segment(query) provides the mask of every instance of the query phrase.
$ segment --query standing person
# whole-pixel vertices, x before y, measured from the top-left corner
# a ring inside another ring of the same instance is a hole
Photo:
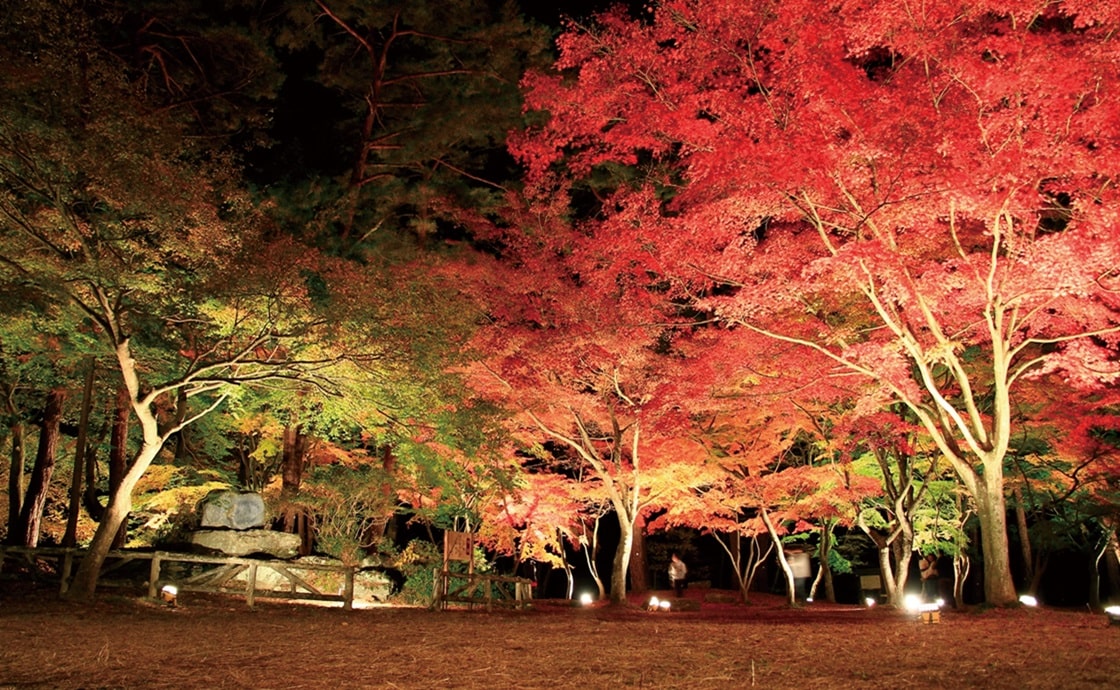
[[[809,553],[801,547],[792,547],[787,550],[786,557],[794,579],[795,587],[795,599],[805,601],[808,597],[808,585],[812,572],[811,559]]]
[[[669,578],[677,598],[683,597],[683,593],[687,576],[687,566],[679,557],[676,553],[672,553],[671,560],[668,569]]]
[[[932,587],[934,595],[939,595],[938,586],[939,572],[936,566],[937,556],[934,554],[928,554],[919,562],[919,567],[922,586],[922,592],[923,598],[927,597]]]

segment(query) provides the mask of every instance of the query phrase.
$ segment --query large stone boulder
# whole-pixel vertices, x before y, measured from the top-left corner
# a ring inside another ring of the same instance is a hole
[[[197,530],[190,534],[190,542],[198,548],[235,556],[246,556],[256,554],[266,554],[277,558],[286,559],[295,558],[298,554],[301,540],[299,535],[261,529],[247,530]]]
[[[261,527],[265,524],[265,505],[260,493],[240,493],[232,491],[211,492],[202,502],[200,526],[204,528],[228,528],[238,530],[243,530]]]

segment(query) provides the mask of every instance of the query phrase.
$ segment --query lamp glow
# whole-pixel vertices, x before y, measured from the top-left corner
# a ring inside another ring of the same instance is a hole
[[[1112,605],[1105,608],[1104,610],[1108,617],[1111,625],[1120,625],[1120,605]]]
[[[659,605],[660,610],[665,611],[669,611],[671,607],[671,602],[668,600],[662,600]]]
[[[1038,605],[1037,599],[1033,596],[1029,595],[1023,595],[1019,597],[1019,602],[1025,606],[1034,607]]]
[[[903,603],[906,610],[912,612],[918,612],[922,605],[922,600],[920,596],[916,594],[909,594],[904,597]]]
[[[649,601],[647,608],[647,610],[651,611],[655,611],[659,609],[661,603],[658,597],[652,596]]]
[[[593,596],[589,593],[585,592],[580,595],[579,601],[582,606],[588,606],[593,603]]]
[[[177,598],[178,590],[175,585],[167,584],[162,586],[160,593],[160,600],[166,603],[171,607],[175,607],[177,604]]]
[[[865,601],[865,605],[868,607],[872,607],[876,605],[876,601],[875,598],[871,597],[866,597],[864,601]]]

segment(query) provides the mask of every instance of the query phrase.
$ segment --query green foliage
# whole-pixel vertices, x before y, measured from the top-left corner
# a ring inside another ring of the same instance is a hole
[[[397,558],[397,567],[406,578],[400,592],[401,598],[407,603],[415,605],[427,605],[431,603],[434,591],[434,572],[442,568],[442,552],[440,547],[428,541],[416,539],[410,542]],[[453,574],[449,579],[449,589],[453,591],[467,583],[468,563],[453,561],[448,564],[449,571]],[[486,573],[492,569],[492,565],[488,562],[482,549],[476,545],[473,554],[474,573]],[[474,591],[463,591],[464,596],[482,596],[486,593],[480,587]],[[461,573],[465,577],[454,577]]]
[[[966,500],[963,489],[957,481],[931,481],[927,487],[928,498],[913,511],[914,549],[921,554],[947,555],[955,557],[968,549],[968,540],[965,526],[969,516],[961,511],[962,502]]]
[[[339,465],[315,468],[294,503],[311,515],[314,524],[317,549],[321,552],[337,558],[347,565],[356,565],[378,543],[383,535],[385,525],[395,512],[396,506],[395,494],[391,489],[391,479],[378,467],[366,464],[355,468]]]

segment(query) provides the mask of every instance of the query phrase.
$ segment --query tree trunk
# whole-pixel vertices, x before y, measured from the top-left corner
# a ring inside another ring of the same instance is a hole
[[[22,421],[14,421],[9,428],[11,443],[8,495],[9,500],[7,542],[11,545],[18,545],[21,540],[21,535],[19,530],[21,509],[23,500],[24,486],[23,482],[26,466],[24,436],[24,426]]]
[[[176,435],[174,456],[177,463],[186,463],[190,458],[191,453],[189,439],[189,426],[181,429]],[[176,397],[175,420],[175,425],[180,425],[186,417],[189,403],[186,388],[180,388]]]
[[[1015,604],[1018,599],[1010,567],[1009,548],[1006,519],[1006,505],[1003,489],[1002,466],[994,462],[985,462],[983,475],[974,498],[977,506],[977,517],[980,524],[983,566],[985,602],[994,606],[1006,606]]]
[[[836,599],[833,576],[830,566],[830,553],[832,549],[834,522],[829,520],[822,529],[819,561],[820,563],[820,572],[823,573],[826,600],[831,603],[835,603]]]
[[[128,450],[127,446],[131,400],[130,392],[122,385],[118,391],[114,419],[111,427],[110,442],[109,469],[109,496],[115,495],[126,473],[128,462]],[[114,537],[111,547],[115,549],[122,548],[127,540],[127,519],[122,519],[119,526],[119,531]]]
[[[758,551],[757,537],[753,536],[748,538],[750,543],[746,557],[744,555],[742,534],[737,531],[730,534],[726,540],[718,532],[714,533],[716,540],[728,555],[734,572],[740,593],[741,600],[744,604],[749,603],[750,584],[757,569],[756,555]]]
[[[45,505],[50,482],[56,464],[63,402],[66,394],[60,389],[55,389],[48,392],[47,399],[44,408],[38,451],[21,508],[19,526],[22,544],[29,547],[37,546],[40,532],[42,513]]]
[[[897,607],[901,605],[902,598],[901,592],[895,579],[891,555],[891,548],[889,544],[885,544],[878,547],[877,552],[882,586],[886,590],[887,600],[890,605]]]
[[[74,547],[77,543],[77,529],[81,506],[84,465],[88,435],[89,417],[92,405],[92,391],[95,373],[95,364],[93,358],[87,358],[88,368],[86,375],[80,414],[78,433],[75,450],[72,477],[69,498],[67,526],[62,542],[63,547]]]
[[[1106,570],[1108,577],[1107,582],[1112,596],[1115,597],[1120,593],[1120,538],[1115,527],[1109,525],[1110,531],[1108,537],[1108,551],[1111,556],[1105,558]]]
[[[600,546],[598,536],[600,517],[595,516],[590,536],[588,538],[586,524],[581,521],[583,532],[581,542],[589,571],[598,589],[597,600],[601,601],[606,598],[606,589],[598,570],[597,559]]]
[[[117,488],[111,495],[107,506],[85,556],[82,560],[69,587],[65,593],[66,598],[79,601],[87,600],[94,594],[101,569],[108,554],[112,549],[117,536],[121,531],[131,510],[131,496],[133,490],[162,447],[162,442],[153,443],[146,441],[142,446],[130,469],[122,478]]]
[[[649,590],[645,532],[646,519],[640,513],[636,518],[633,531],[633,542],[629,562],[630,592],[642,593]]]
[[[763,508],[759,512],[765,526],[776,547],[777,558],[781,569],[785,577],[787,586],[787,594],[788,602],[791,606],[796,605],[796,585],[792,569],[785,555],[785,552],[775,526],[770,518],[767,510]]]
[[[1021,488],[1017,486],[1013,489],[1015,515],[1019,536],[1019,542],[1024,568],[1024,581],[1028,583],[1027,593],[1035,596],[1041,577],[1036,578],[1034,565],[1035,561],[1032,552],[1032,547],[1026,513],[1023,504],[1023,496]]]
[[[86,455],[84,463],[85,481],[83,496],[83,504],[87,512],[95,522],[100,522],[104,513],[104,508],[101,504],[98,497],[99,470],[97,460],[97,444],[89,444],[86,450]],[[104,441],[104,434],[101,434],[101,441]]]
[[[892,543],[891,550],[894,557],[893,561],[895,569],[893,584],[893,595],[890,600],[891,605],[897,608],[904,607],[905,589],[908,581],[910,564],[913,553],[913,539],[910,532],[902,530]]]
[[[291,424],[284,428],[281,466],[282,480],[282,495],[289,498],[298,493],[301,485],[308,443],[308,439],[302,432],[300,424]]]
[[[953,594],[955,607],[961,611],[965,607],[964,588],[970,570],[971,564],[967,553],[962,551],[953,558],[954,572],[954,579]]]
[[[282,442],[281,475],[282,480],[281,497],[285,505],[282,525],[285,532],[297,534],[301,537],[300,555],[305,556],[311,554],[312,540],[306,517],[301,511],[288,503],[299,493],[305,464],[309,439],[302,433],[301,424],[289,424],[284,429]]]
[[[141,396],[141,385],[128,340],[124,339],[115,344],[115,353],[122,379],[127,392],[127,400],[139,423],[142,439],[139,450],[110,497],[103,519],[99,524],[85,556],[81,561],[70,585],[63,596],[69,599],[81,601],[90,599],[94,594],[101,569],[122,526],[131,510],[131,497],[133,491],[156,457],[167,439],[167,434],[179,431],[181,427],[174,427],[165,434],[161,432],[158,420],[153,409],[155,401],[151,395]],[[215,409],[226,398],[223,394],[201,415]]]
[[[618,513],[618,519],[620,530],[620,537],[613,561],[611,581],[610,601],[612,605],[622,605],[627,603],[627,574],[633,542],[634,528],[634,520]]]
[[[1094,556],[1090,564],[1090,578],[1089,605],[1092,611],[1102,611],[1101,592],[1101,583],[1100,568],[1102,561],[1106,558],[1109,547],[1109,543],[1107,539],[1101,542],[1100,547]]]

